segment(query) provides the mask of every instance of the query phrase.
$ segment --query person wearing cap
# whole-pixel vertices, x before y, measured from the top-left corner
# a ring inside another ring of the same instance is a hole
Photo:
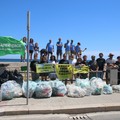
[[[109,84],[110,80],[110,75],[109,77],[110,71],[111,70],[109,69],[114,68],[116,62],[113,58],[114,54],[110,53],[109,53],[108,57],[110,57],[106,59],[106,66],[107,64],[106,69],[106,83]]]
[[[97,61],[98,69],[98,77],[102,79],[103,79],[103,73],[105,65],[105,59],[103,57],[103,53],[99,53],[99,58],[97,58],[96,63]]]
[[[62,51],[63,43],[61,42],[61,38],[59,38],[57,44],[56,42],[57,50],[57,54],[56,52],[57,56],[57,61],[58,59],[59,55],[61,60],[62,58]]]
[[[90,71],[89,78],[90,80],[92,77],[96,77],[97,75],[98,67],[97,63],[95,59],[95,56],[93,55],[92,54],[91,59],[88,64],[89,66]]]
[[[114,67],[116,61],[113,59],[114,54],[111,53],[107,56],[110,58],[106,59],[107,67],[111,67],[110,68]]]
[[[118,55],[117,60],[115,64],[117,65],[118,69],[118,84],[120,84],[120,55],[119,57]]]

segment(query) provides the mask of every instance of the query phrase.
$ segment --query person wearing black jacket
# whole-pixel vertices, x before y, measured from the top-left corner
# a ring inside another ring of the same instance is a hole
[[[35,53],[34,55],[34,59],[35,60],[31,61],[30,66],[30,68],[32,72],[32,80],[36,80],[39,79],[39,75],[40,74],[36,73],[36,64],[39,64],[40,63],[38,59],[38,53]]]
[[[66,54],[63,54],[63,60],[62,58],[59,62],[59,64],[69,64],[69,60],[68,62]]]
[[[102,79],[103,79],[103,74],[105,63],[105,59],[103,57],[103,53],[99,53],[99,58],[97,58],[96,62],[97,60],[98,70],[98,71],[102,71],[100,72],[98,72],[98,77]]]

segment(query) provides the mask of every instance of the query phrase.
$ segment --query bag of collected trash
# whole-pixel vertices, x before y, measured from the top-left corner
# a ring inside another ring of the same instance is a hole
[[[38,79],[33,82],[38,83],[42,81],[43,80]]]
[[[83,88],[85,90],[86,94],[86,96],[88,96],[92,95],[93,89],[90,87],[92,86]]]
[[[73,85],[67,85],[67,96],[69,97],[73,97],[77,98],[84,97],[86,94],[85,90],[80,87]]]
[[[14,97],[19,97],[23,95],[22,88],[20,84],[19,84],[15,81],[11,81],[11,82],[14,86],[13,91],[14,89]]]
[[[5,70],[4,71],[0,76],[0,86],[4,83],[8,81],[9,77],[9,71]]]
[[[29,97],[30,99],[33,95],[35,91],[37,85],[38,84],[33,81],[29,80],[28,83],[29,84],[28,91]],[[25,97],[27,97],[27,81],[24,81],[22,86],[22,90]]]
[[[21,88],[23,83],[23,78],[22,74],[19,73],[18,70],[15,69],[14,71],[9,71],[9,80],[13,80],[17,82],[17,83],[21,85]]]
[[[52,89],[48,82],[44,81],[42,81],[38,83],[37,84],[35,92],[35,97],[38,98],[47,98],[51,97],[52,93]]]
[[[112,85],[113,92],[115,92],[120,93],[120,85]]]
[[[88,78],[84,79],[81,79],[77,78],[75,82],[76,87],[77,86],[81,86],[79,87],[84,88],[90,87],[90,82]]]
[[[113,92],[112,87],[109,85],[104,85],[103,88],[103,94],[112,94]]]
[[[90,79],[90,84],[93,91],[92,94],[95,95],[101,95],[103,92],[103,86],[107,84],[106,83],[104,80],[103,82],[101,78],[97,78],[93,77],[95,78],[93,79],[94,78]]]
[[[96,79],[96,77],[92,77],[90,80],[90,82],[95,79]]]
[[[93,90],[92,95],[101,95],[103,91],[103,89],[101,88],[97,88],[97,87]]]
[[[64,83],[61,81],[57,79],[58,80],[50,81],[49,83],[52,88],[52,95],[55,96],[63,96],[67,93],[67,89]]]
[[[13,98],[14,96],[14,86],[11,81],[8,81],[6,82],[1,85],[2,97],[3,100],[9,100]]]

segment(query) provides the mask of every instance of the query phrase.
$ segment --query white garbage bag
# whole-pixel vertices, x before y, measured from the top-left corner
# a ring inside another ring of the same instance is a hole
[[[67,96],[70,97],[76,97],[77,98],[84,97],[86,94],[85,90],[80,87],[73,85],[67,85]]]
[[[93,91],[92,94],[95,95],[101,95],[103,92],[103,86],[107,85],[105,84],[107,83],[100,78],[95,78],[95,77],[91,79],[90,80],[90,84]]]
[[[1,85],[2,96],[2,100],[8,100],[13,99],[14,95],[14,86],[11,81],[8,81],[4,83]]]
[[[12,80],[8,82],[12,82],[10,83],[13,84],[14,88],[13,86],[14,96],[14,97],[18,97],[22,96],[23,92],[22,94],[22,89],[21,85],[16,82],[17,81]]]
[[[36,98],[47,98],[51,97],[52,93],[52,89],[48,82],[44,81],[40,81],[42,82],[37,83],[36,90],[35,89],[35,94]]]
[[[120,93],[120,85],[112,85],[113,92],[115,92]]]
[[[67,89],[64,83],[61,81],[57,79],[58,80],[51,81],[49,82],[51,87],[52,87],[52,95],[55,96],[63,96],[67,93]]]
[[[77,86],[81,86],[79,87],[84,88],[90,87],[90,82],[88,78],[84,79],[79,79],[77,78],[75,82],[76,87]]]
[[[104,85],[103,88],[103,94],[112,94],[113,92],[112,87],[109,85]]]
[[[36,89],[37,83],[33,81],[29,80],[28,83],[29,84],[28,89],[28,95],[30,99],[33,95]],[[27,81],[24,81],[22,86],[22,90],[25,97],[27,97]]]

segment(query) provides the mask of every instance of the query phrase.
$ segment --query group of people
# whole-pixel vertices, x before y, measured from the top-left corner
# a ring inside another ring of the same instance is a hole
[[[32,37],[30,40],[29,47],[29,51],[31,63],[30,68],[31,66],[31,70],[36,72],[35,65],[36,63],[41,64],[45,63],[60,64],[71,64],[75,66],[84,66],[84,65],[88,66],[90,71],[89,76],[89,78],[97,76],[103,79],[104,71],[106,71],[106,76],[105,76],[107,80],[109,79],[107,74],[111,68],[117,67],[119,72],[118,73],[118,83],[120,83],[120,56],[117,57],[117,61],[113,58],[114,54],[110,53],[109,54],[107,59],[104,59],[103,54],[104,53],[99,53],[99,58],[97,58],[93,55],[91,56],[91,60],[88,61],[87,56],[88,55],[83,55],[82,57],[82,51],[80,47],[80,43],[79,41],[75,47],[74,42],[72,39],[71,41],[67,40],[67,41],[63,46],[63,44],[60,37],[57,42],[56,45],[57,49],[56,53],[56,57],[53,53],[54,51],[54,46],[52,42],[52,40],[48,40],[50,41],[48,42],[45,49],[39,49],[38,43],[35,43],[35,46]],[[77,77],[85,78],[88,77],[88,74],[78,74]],[[42,74],[41,73],[42,79],[48,80],[47,79],[48,74],[44,74],[46,73]],[[65,49],[65,53],[62,53],[62,48],[64,47]],[[40,51],[40,59],[39,61],[38,55]],[[26,39],[26,38],[24,36],[23,41],[24,43]],[[34,52],[34,58],[32,61],[32,56]],[[86,49],[87,48],[83,49],[86,50]],[[37,77],[36,74],[35,77]],[[110,81],[106,81],[108,82]],[[24,58],[25,60],[25,57]]]
[[[30,60],[32,60],[33,53],[37,53],[38,55],[39,51],[39,47],[37,41],[34,45],[34,41],[31,37],[30,39],[29,44],[29,52]],[[25,37],[23,37],[23,41],[25,48],[25,52],[24,56],[21,56],[21,62],[25,62],[27,49],[27,38]]]
[[[63,45],[62,40],[63,39],[59,38],[56,44],[57,49],[56,52],[56,60],[58,60],[62,59],[63,50],[63,46],[65,50],[64,49],[66,56],[67,54],[67,59],[69,59],[69,58],[73,53],[76,57],[76,58],[80,57],[83,51],[84,51],[88,48],[86,48],[82,51],[80,47],[80,45],[81,45],[79,41],[76,46],[75,44],[74,46],[74,42],[73,40],[69,41],[71,40],[66,40],[68,41],[64,44]],[[39,54],[40,52],[40,56],[41,58],[44,53],[46,55],[47,53],[47,59],[50,60],[50,56],[54,54],[54,45],[52,41],[53,40],[49,40],[48,44],[47,42],[46,48],[44,48],[40,50],[39,46],[37,42],[35,44],[34,41],[31,37],[30,39],[29,44],[29,52],[30,60],[34,59],[33,58],[33,54],[36,53],[38,53]],[[25,37],[23,37],[23,42],[25,45],[25,50],[26,50],[27,50],[27,46],[26,41],[27,43],[27,38]],[[21,58],[21,62],[25,61],[25,59],[26,53],[23,57],[22,55]],[[27,52],[25,51],[25,53]]]
[[[38,59],[38,54],[34,54],[34,59],[31,63],[30,66],[31,70],[36,72],[35,66],[36,68],[36,63],[39,64],[47,63],[58,64],[71,64],[75,67],[81,67],[85,65],[88,66],[90,71],[89,74],[85,73],[84,75],[84,73],[76,74],[75,77],[83,78],[84,79],[88,77],[90,78],[94,77],[98,77],[102,79],[104,78],[103,75],[104,75],[104,71],[106,71],[105,74],[106,72],[105,76],[107,81],[105,82],[109,83],[109,79],[108,74],[110,69],[113,68],[117,68],[119,72],[118,75],[118,84],[120,84],[120,56],[117,57],[117,61],[113,59],[113,55],[114,56],[111,52],[108,56],[108,59],[105,60],[103,57],[103,53],[99,53],[99,58],[96,59],[94,55],[91,56],[91,60],[88,61],[87,57],[88,56],[84,55],[81,57],[79,57],[76,59],[74,54],[72,54],[69,58],[69,60],[67,60],[67,56],[65,52],[63,55],[63,57],[59,62],[57,61],[55,56],[53,55],[50,56],[50,60],[48,62],[47,57],[45,54],[41,57],[40,62]],[[48,74],[46,73],[42,73],[44,74],[40,74],[42,78],[42,80],[47,80],[47,78]]]

